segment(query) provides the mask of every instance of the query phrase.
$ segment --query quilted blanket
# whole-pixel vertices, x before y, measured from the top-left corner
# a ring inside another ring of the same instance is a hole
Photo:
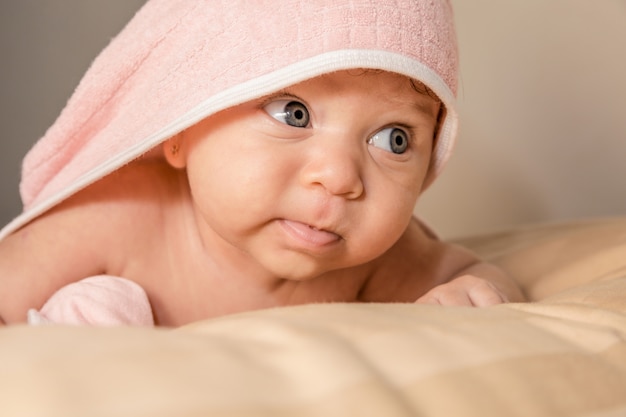
[[[626,218],[520,229],[463,241],[513,274],[534,301],[479,309],[406,304],[327,304],[280,308],[239,314],[195,323],[179,329],[49,327],[11,327],[0,329],[0,415],[7,416],[319,416],[560,416],[615,417],[626,415]]]

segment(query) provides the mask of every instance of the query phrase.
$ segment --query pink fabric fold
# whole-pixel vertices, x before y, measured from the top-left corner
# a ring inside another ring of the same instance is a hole
[[[28,322],[33,325],[40,324],[88,325],[107,326],[129,325],[134,326],[150,326],[154,325],[152,310],[146,293],[139,285],[129,280],[112,276],[102,275],[84,279],[61,288],[49,299],[39,311],[31,310],[28,315]]]
[[[456,95],[458,56],[451,6],[449,0],[220,0],[149,0],[123,30],[95,60],[57,120],[24,160],[21,192],[25,210],[23,214],[0,233],[0,239],[78,191],[133,160],[147,154],[159,155],[150,151],[166,139],[218,111],[278,90],[308,78],[340,69],[375,68],[404,74],[424,82],[439,96],[447,109],[426,183],[432,182],[449,156],[457,131]]]

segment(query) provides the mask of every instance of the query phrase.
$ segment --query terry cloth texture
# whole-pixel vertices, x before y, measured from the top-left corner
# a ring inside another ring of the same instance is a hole
[[[24,159],[21,188],[24,212],[0,233],[0,239],[78,191],[146,153],[170,137],[216,112],[328,72],[353,68],[381,69],[406,75],[424,83],[440,98],[446,109],[425,187],[436,177],[450,153],[457,131],[456,97],[458,62],[457,45],[451,6],[448,0],[302,0],[264,1],[227,0],[220,1],[150,0],[96,59],[57,120]]]

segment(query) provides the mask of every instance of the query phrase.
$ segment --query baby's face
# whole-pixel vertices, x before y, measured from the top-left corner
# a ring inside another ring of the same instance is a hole
[[[365,263],[381,255],[401,236],[409,221],[428,169],[440,104],[429,95],[416,91],[406,77],[383,72],[351,72],[343,71],[318,77],[263,98],[224,111],[189,129],[182,137],[181,158],[185,158],[190,187],[196,207],[197,222],[206,245],[241,263],[278,277],[300,280],[314,277],[327,271]]]

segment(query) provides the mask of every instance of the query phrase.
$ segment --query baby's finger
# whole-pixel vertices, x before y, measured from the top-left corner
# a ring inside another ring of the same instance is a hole
[[[419,298],[416,302],[422,304],[442,305],[449,306],[472,306],[473,303],[468,293],[462,289],[447,285],[443,285],[434,288]]]
[[[508,298],[491,283],[486,281],[484,281],[474,286],[469,290],[468,295],[473,306],[480,307],[485,307],[504,303],[508,302]]]

